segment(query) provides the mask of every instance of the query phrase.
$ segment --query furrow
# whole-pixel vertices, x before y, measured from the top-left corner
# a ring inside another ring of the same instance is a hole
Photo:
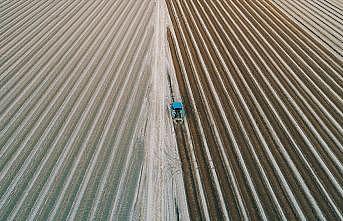
[[[271,1],[204,1],[180,0],[167,2],[174,33],[168,35],[179,87],[187,112],[187,127],[174,126],[179,146],[179,152],[185,153],[185,130],[189,130],[194,147],[194,154],[200,171],[201,183],[197,183],[195,168],[191,164],[187,156],[181,156],[187,193],[190,214],[195,213],[193,220],[199,220],[205,216],[198,209],[203,209],[200,190],[204,192],[210,219],[269,219],[274,220],[341,219],[343,210],[340,204],[343,195],[342,182],[342,131],[342,62],[316,39],[309,34]],[[304,13],[309,25],[320,26],[327,32],[332,34],[330,38],[339,41],[341,37],[340,30],[335,30],[328,25],[340,26],[339,14],[330,13],[326,10],[339,4],[325,2],[325,10],[320,8],[318,1],[312,2],[306,0],[292,3],[286,2]],[[210,196],[225,202],[221,204],[222,214],[216,214]],[[311,7],[325,16],[312,13],[306,6]],[[219,183],[216,183],[216,176],[211,176],[209,170],[217,175]],[[205,154],[196,149],[199,147],[206,150]],[[203,190],[195,185],[203,185]],[[181,69],[181,64],[186,66]]]

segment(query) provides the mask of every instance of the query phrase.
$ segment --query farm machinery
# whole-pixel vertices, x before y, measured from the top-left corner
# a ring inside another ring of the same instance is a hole
[[[184,107],[182,102],[178,101],[175,101],[171,103],[170,107],[172,119],[176,121],[177,122],[182,122],[185,115],[185,112]]]

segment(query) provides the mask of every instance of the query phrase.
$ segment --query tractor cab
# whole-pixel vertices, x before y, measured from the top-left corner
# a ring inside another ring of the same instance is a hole
[[[182,121],[185,114],[185,112],[184,107],[182,102],[176,101],[174,102],[172,102],[170,106],[171,111],[171,115],[174,120],[177,121]]]

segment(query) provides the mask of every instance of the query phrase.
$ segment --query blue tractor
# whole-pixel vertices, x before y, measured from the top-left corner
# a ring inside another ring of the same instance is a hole
[[[182,122],[183,120],[184,115],[185,117],[185,112],[184,108],[183,103],[178,101],[173,101],[175,102],[172,102],[170,106],[172,119],[173,119],[178,122]]]

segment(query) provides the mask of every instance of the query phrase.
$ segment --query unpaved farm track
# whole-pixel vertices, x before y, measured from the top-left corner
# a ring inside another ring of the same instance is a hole
[[[0,3],[0,148],[0,220],[87,220],[124,220],[134,218],[133,210],[140,182],[145,152],[143,134],[147,115],[143,111],[147,101],[151,71],[151,51],[154,29],[151,21],[155,5],[154,1],[119,0],[107,1],[57,0],[29,1],[15,0],[5,0]]]
[[[327,39],[320,39],[321,34],[314,37],[291,17],[283,12],[282,8],[273,1],[231,1],[209,0],[200,1],[184,0],[166,0],[173,27],[167,34],[181,95],[186,107],[187,115],[187,127],[190,134],[191,144],[185,141],[186,127],[175,126],[180,152],[188,155],[182,157],[186,191],[189,202],[189,209],[193,220],[257,219],[280,220],[343,220],[343,146],[343,66],[341,45],[335,43],[337,39],[342,39],[341,32],[324,28],[336,37],[324,47],[323,43]],[[322,22],[342,24],[341,3],[334,1],[328,6],[326,1],[299,1],[296,8],[301,10],[300,4],[315,4],[318,11],[323,11],[332,6],[338,12],[322,17]],[[197,167],[193,166],[187,152],[193,149]],[[200,179],[195,179],[195,169],[199,171]]]

